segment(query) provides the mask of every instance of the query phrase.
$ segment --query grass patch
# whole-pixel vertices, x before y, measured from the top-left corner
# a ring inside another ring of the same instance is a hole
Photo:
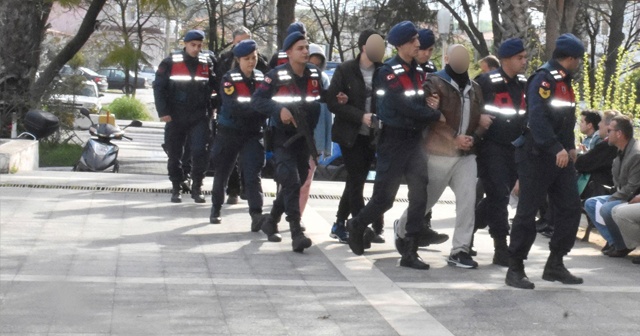
[[[39,142],[39,163],[40,167],[59,167],[74,166],[79,159],[83,148],[81,145],[69,143],[64,144],[54,143],[47,143]]]

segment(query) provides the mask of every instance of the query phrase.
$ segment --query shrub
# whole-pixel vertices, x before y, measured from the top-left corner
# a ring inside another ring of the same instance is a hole
[[[124,96],[114,100],[113,102],[103,108],[114,114],[118,119],[131,120],[139,120],[143,121],[147,120],[151,120],[148,113],[145,105],[140,101],[134,97],[128,97]]]

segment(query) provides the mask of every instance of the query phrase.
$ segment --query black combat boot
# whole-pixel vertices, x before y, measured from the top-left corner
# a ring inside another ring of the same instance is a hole
[[[528,278],[524,270],[523,260],[519,259],[509,258],[509,267],[506,275],[505,282],[506,285],[518,288],[525,289],[534,289],[535,285]]]
[[[431,222],[432,212],[430,212],[425,215],[423,222],[423,226],[422,230],[418,239],[418,247],[426,247],[430,245],[434,245],[441,244],[445,242],[449,239],[449,236],[445,234],[441,234],[432,229]]]
[[[191,190],[191,195],[192,199],[194,199],[195,203],[205,203],[206,201],[204,195],[202,195],[201,186],[202,188],[202,180],[193,180],[193,182]]]
[[[558,281],[564,284],[583,284],[583,279],[575,276],[570,273],[566,268],[563,263],[563,254],[551,251],[543,272],[542,278],[547,281]]]
[[[292,240],[292,249],[294,252],[303,253],[304,249],[309,248],[312,244],[312,240],[305,236],[301,228],[299,221],[292,221],[288,224],[290,224],[290,228]]]
[[[400,262],[400,266],[412,268],[422,270],[427,270],[431,267],[429,265],[423,262],[423,261],[417,253],[418,249],[418,239],[415,237],[410,237],[408,236],[403,239],[404,243],[404,254],[403,254]]]
[[[272,242],[281,242],[282,238],[279,232],[278,227],[278,222],[275,221],[269,213],[265,215],[261,215],[258,221],[261,231],[266,234],[269,241]]]
[[[211,209],[210,218],[210,223],[213,224],[221,224],[221,207],[218,205],[213,205]]]
[[[501,266],[508,267],[509,265],[509,255],[507,242],[505,237],[498,238],[494,238],[494,249],[493,264]]]
[[[254,213],[250,213],[251,221],[251,232],[256,232],[260,231],[261,227],[262,212],[255,212]]]
[[[365,227],[359,223],[353,218],[348,220],[346,225],[349,235],[349,239],[348,243],[350,248],[354,254],[359,255],[363,255],[365,247],[364,237]]]
[[[180,182],[172,182],[171,202],[174,203],[180,203],[182,202],[181,193],[182,190]]]

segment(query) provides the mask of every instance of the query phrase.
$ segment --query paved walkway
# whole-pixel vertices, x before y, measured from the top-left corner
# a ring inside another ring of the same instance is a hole
[[[541,272],[548,252],[546,239],[539,236],[527,263],[529,275],[538,287],[533,291],[516,290],[503,285],[505,269],[491,265],[492,247],[487,231],[477,233],[479,270],[460,270],[446,266],[449,243],[420,250],[421,256],[433,267],[427,272],[398,267],[390,225],[407,205],[398,201],[386,216],[386,244],[376,245],[363,256],[356,256],[327,236],[338,202],[320,197],[311,199],[303,219],[315,244],[303,254],[291,253],[288,230],[283,230],[283,243],[269,243],[261,233],[250,233],[246,202],[223,208],[224,224],[208,225],[209,204],[198,205],[187,200],[181,204],[168,203],[170,185],[165,176],[52,172],[33,172],[0,177],[0,335],[432,335],[617,335],[639,335],[640,270],[628,260],[603,257],[594,244],[578,242],[567,263],[579,275],[585,277],[585,285],[572,287],[541,281]],[[441,231],[452,234],[455,212],[451,202],[441,202],[434,210],[434,226]],[[340,195],[342,183],[314,182],[312,195]],[[266,180],[265,191],[275,192],[274,182]],[[448,192],[442,201],[454,200]],[[398,198],[406,197],[406,189],[402,189]]]

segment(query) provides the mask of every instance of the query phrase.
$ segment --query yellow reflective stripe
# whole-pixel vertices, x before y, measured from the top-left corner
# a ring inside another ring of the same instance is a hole
[[[191,81],[192,79],[192,77],[191,76],[181,75],[172,75],[171,77],[170,75],[170,80],[179,81]]]
[[[501,108],[497,106],[488,104],[484,106],[486,112],[493,112],[498,114],[509,115],[522,115],[526,112],[522,110],[517,110],[513,108]]]
[[[304,99],[308,102],[312,102],[320,99],[320,97],[307,97]]]
[[[385,93],[385,91],[380,89],[381,90],[377,90],[376,93],[378,96],[383,96]]]
[[[238,97],[237,100],[238,102],[245,103],[251,102],[251,97]]]
[[[280,103],[291,103],[298,102],[302,101],[302,97],[298,96],[290,96],[286,97],[280,96],[275,96],[271,98],[273,100]]]
[[[409,90],[404,92],[405,96],[410,97],[412,97],[416,95],[424,95],[424,91],[422,90],[417,90],[419,91],[413,90]]]

